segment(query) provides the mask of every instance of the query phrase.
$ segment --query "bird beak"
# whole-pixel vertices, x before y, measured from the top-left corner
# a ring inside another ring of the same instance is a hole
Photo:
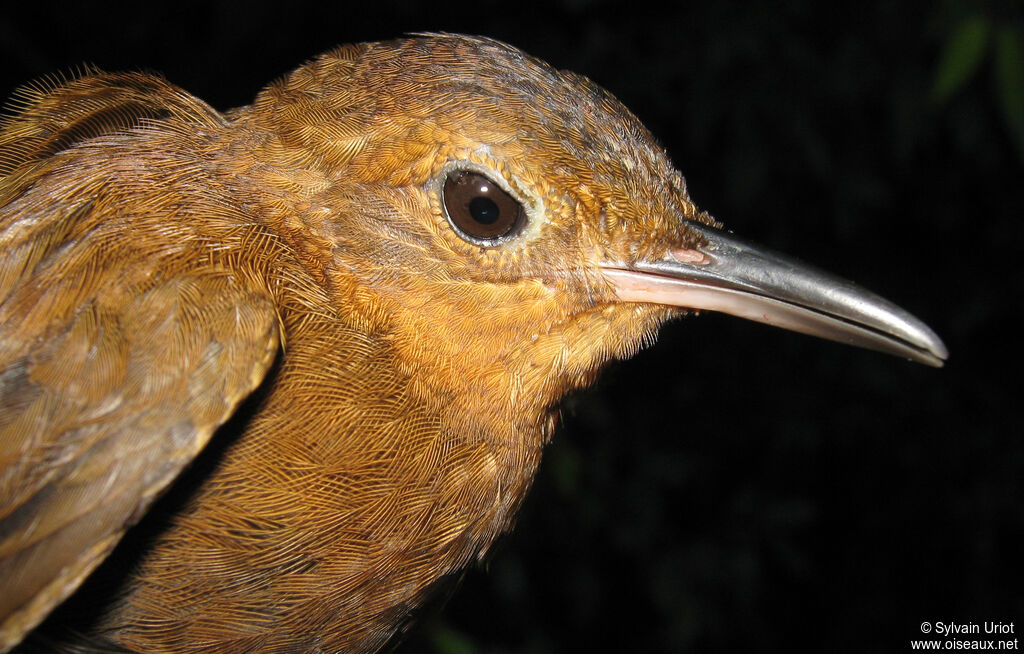
[[[941,367],[948,354],[944,344],[930,328],[907,312],[884,299],[849,282],[763,248],[750,244],[709,226],[691,222],[688,227],[701,235],[705,243],[694,248],[676,248],[657,261],[638,261],[629,265],[606,265],[601,269],[621,301],[650,303],[721,312],[803,333],[900,356],[935,367]]]

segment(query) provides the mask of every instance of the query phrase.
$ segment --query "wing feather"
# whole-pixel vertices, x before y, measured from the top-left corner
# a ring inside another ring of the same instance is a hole
[[[161,151],[159,120],[210,127],[220,123],[217,113],[156,77],[140,75],[110,76],[97,74],[52,88],[35,88],[22,94],[23,110],[0,127],[0,313],[0,652],[14,645],[80,584],[152,502],[196,455],[246,395],[261,383],[279,347],[278,314],[264,280],[243,264],[231,243],[261,238],[239,233],[244,221],[203,185],[202,170],[186,156]],[[191,179],[190,186],[174,187],[180,179]]]

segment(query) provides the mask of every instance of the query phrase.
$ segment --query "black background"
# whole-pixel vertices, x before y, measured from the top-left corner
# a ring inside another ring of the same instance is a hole
[[[221,110],[248,103],[261,86],[334,45],[434,30],[487,34],[593,79],[616,95],[649,125],[686,176],[693,199],[737,233],[851,278],[902,305],[929,323],[945,339],[952,356],[941,371],[716,315],[684,320],[665,327],[657,346],[609,369],[596,388],[567,400],[561,425],[515,533],[505,540],[485,572],[473,571],[442,614],[426,619],[401,652],[732,651],[908,652],[922,622],[1024,622],[1022,474],[1024,470],[1020,402],[1024,141],[1015,141],[1001,105],[990,52],[972,77],[941,103],[932,94],[945,43],[970,14],[1020,34],[1023,20],[1020,3],[913,3],[872,0],[844,6],[807,0],[755,5],[733,0],[664,6],[571,0],[542,5],[484,0],[396,5],[384,3],[38,3],[0,16],[0,90],[87,62],[105,69],[154,69]]]

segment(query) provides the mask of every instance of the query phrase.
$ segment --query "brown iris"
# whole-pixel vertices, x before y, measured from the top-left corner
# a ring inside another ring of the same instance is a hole
[[[490,244],[517,233],[525,223],[526,215],[521,203],[502,188],[482,174],[472,171],[461,170],[449,173],[443,186],[443,202],[450,223],[463,238],[478,244]]]

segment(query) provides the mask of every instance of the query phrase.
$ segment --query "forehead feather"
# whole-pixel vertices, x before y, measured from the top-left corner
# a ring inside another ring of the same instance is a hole
[[[421,140],[433,133],[455,135],[489,146],[515,141],[517,150],[543,154],[548,163],[566,168],[570,174],[587,173],[588,178],[600,169],[612,177],[635,176],[665,178],[672,168],[660,147],[639,120],[613,96],[582,76],[559,70],[510,46],[487,38],[448,35],[434,35],[383,43],[362,44],[333,50],[299,69],[268,90],[269,98],[259,98],[257,105],[271,97],[283,112],[302,111],[323,121],[351,124],[354,120],[384,138]],[[309,112],[310,105],[317,105],[320,110]]]

